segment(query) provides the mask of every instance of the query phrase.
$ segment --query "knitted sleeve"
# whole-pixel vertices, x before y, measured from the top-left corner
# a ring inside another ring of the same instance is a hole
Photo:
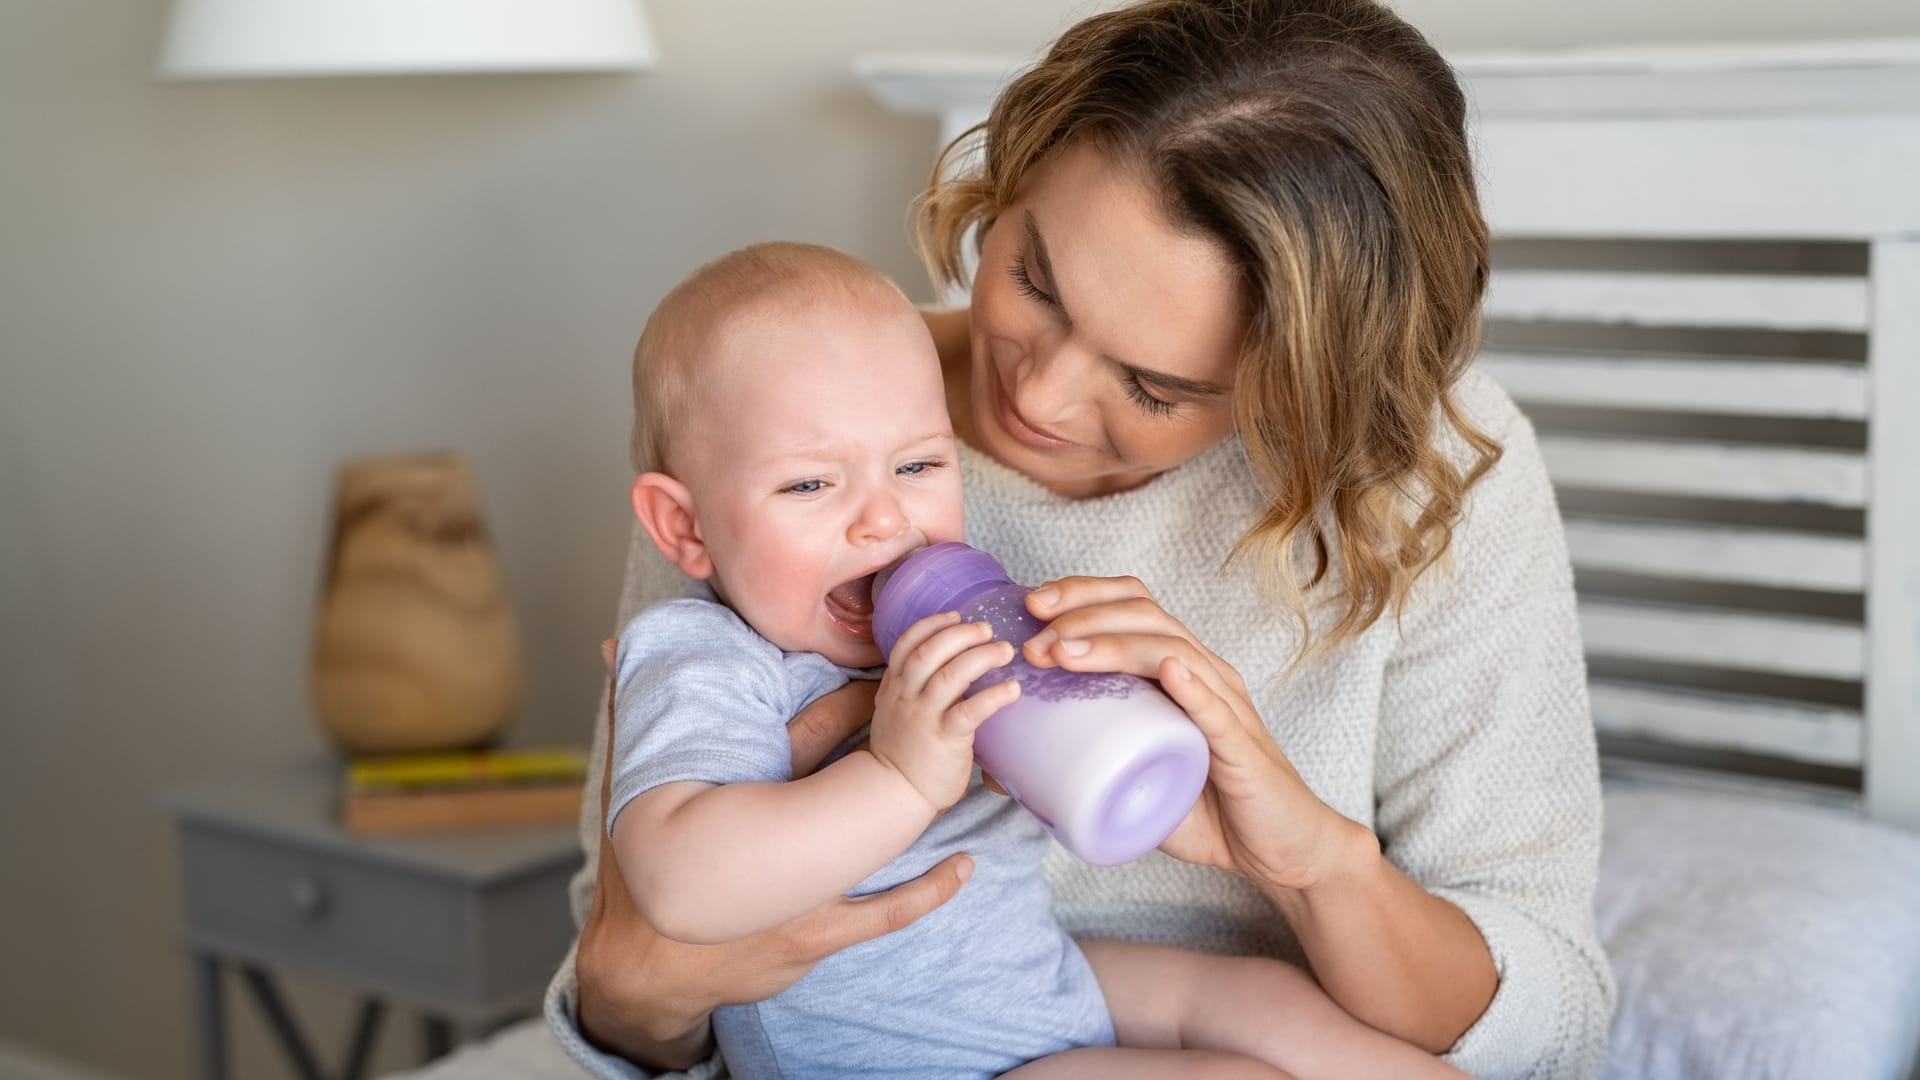
[[[1437,568],[1406,613],[1399,642],[1386,667],[1376,765],[1377,830],[1387,858],[1434,894],[1458,906],[1480,930],[1491,952],[1500,980],[1492,1003],[1449,1053],[1449,1062],[1481,1079],[1583,1080],[1599,1072],[1613,1004],[1612,977],[1596,936],[1592,910],[1600,854],[1601,794],[1565,534],[1532,427],[1498,394],[1496,415],[1479,422],[1504,443],[1504,457],[1471,491],[1466,516],[1454,536],[1449,567]]]

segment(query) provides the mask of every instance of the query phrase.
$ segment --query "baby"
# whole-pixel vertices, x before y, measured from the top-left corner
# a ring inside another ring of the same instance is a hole
[[[957,850],[971,854],[976,870],[951,901],[899,931],[835,953],[774,999],[715,1010],[715,1036],[736,1078],[892,1076],[919,1078],[1090,1076],[1407,1077],[1464,1075],[1349,1017],[1300,970],[1277,961],[1221,958],[1156,946],[1074,941],[1055,924],[1040,867],[1049,839],[1020,806],[986,790],[972,763],[973,729],[1020,691],[1010,680],[963,701],[966,686],[1012,657],[1014,649],[952,613],[926,618],[904,632],[880,681],[869,743],[794,779],[785,724],[814,700],[885,662],[871,638],[872,577],[917,548],[964,538],[962,493],[938,358],[920,315],[888,280],[855,259],[820,247],[766,243],[710,262],[669,293],[649,320],[635,352],[635,513],[657,547],[712,596],[659,603],[631,621],[619,637],[609,828],[620,871],[640,911],[665,936],[696,944],[732,940],[775,926],[840,895],[870,895],[919,876]]]

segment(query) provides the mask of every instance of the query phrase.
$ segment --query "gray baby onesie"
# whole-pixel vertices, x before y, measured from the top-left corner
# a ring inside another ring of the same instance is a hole
[[[789,989],[764,1003],[721,1007],[714,1014],[715,1034],[731,1074],[739,1080],[824,1077],[987,1078],[1039,1057],[1076,1047],[1115,1043],[1104,1000],[1083,954],[1054,920],[1041,866],[1049,841],[1038,823],[1015,803],[984,789],[977,771],[966,795],[928,828],[910,848],[849,892],[853,897],[878,892],[919,876],[953,852],[968,852],[976,871],[951,901],[901,930],[831,955]],[[786,723],[817,698],[869,673],[837,666],[816,653],[782,653],[729,609],[709,600],[683,599],[657,604],[631,621],[620,635],[608,827],[629,800],[660,784],[688,780],[721,783],[792,780]]]

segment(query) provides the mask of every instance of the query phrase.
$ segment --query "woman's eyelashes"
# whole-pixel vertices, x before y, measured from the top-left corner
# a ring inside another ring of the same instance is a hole
[[[1160,398],[1149,392],[1138,375],[1128,372],[1124,377],[1128,397],[1146,411],[1155,415],[1166,415],[1171,413],[1177,408],[1177,403]]]
[[[1061,310],[1061,305],[1057,298],[1037,285],[1029,272],[1027,258],[1024,253],[1018,253],[1011,259],[1009,271],[1018,290],[1027,297],[1057,311]]]

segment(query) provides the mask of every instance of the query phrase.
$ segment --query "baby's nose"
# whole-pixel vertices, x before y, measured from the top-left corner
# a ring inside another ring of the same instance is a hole
[[[906,530],[909,524],[907,517],[897,500],[885,496],[869,499],[850,530],[850,539],[856,543],[870,543],[894,538]]]

